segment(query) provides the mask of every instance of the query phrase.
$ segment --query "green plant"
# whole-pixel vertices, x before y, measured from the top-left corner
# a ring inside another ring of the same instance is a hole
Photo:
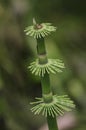
[[[37,49],[38,59],[35,60],[37,61],[32,62],[29,67],[28,67],[33,74],[40,76],[41,80],[42,90],[42,98],[36,98],[36,102],[30,103],[34,105],[31,110],[35,114],[40,114],[40,113],[47,118],[47,119],[49,130],[56,130],[58,129],[56,121],[56,116],[61,115],[61,116],[63,115],[65,111],[72,111],[70,110],[76,106],[74,104],[67,95],[57,96],[59,95],[53,95],[52,90],[50,84],[50,79],[49,74],[51,73],[56,74],[58,72],[62,72],[62,70],[64,67],[65,69],[64,64],[61,60],[57,59],[48,59],[47,56],[45,44],[44,38],[52,32],[54,32],[56,31],[56,27],[52,26],[52,24],[51,23],[47,23],[37,24],[35,20],[33,18],[33,25],[26,28],[25,33],[26,31],[26,35],[32,36],[36,39],[37,43]]]

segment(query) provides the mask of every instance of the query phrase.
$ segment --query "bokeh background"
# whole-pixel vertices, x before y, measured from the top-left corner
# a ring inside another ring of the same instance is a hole
[[[76,105],[76,109],[71,113],[66,113],[63,117],[59,117],[58,121],[58,125],[60,130],[86,130],[86,4],[85,0],[71,0],[73,1],[67,0],[0,0],[0,130],[47,130],[46,121],[45,117],[39,116],[35,116],[30,110],[31,107],[29,103],[34,100],[35,97],[41,97],[41,88],[40,79],[31,74],[27,68],[30,62],[34,60],[37,56],[36,49],[36,41],[32,38],[25,35],[24,30],[27,26],[32,24],[32,22],[34,16],[38,23],[44,22],[48,22],[53,23],[53,25],[57,27],[57,31],[50,36],[45,39],[48,55],[48,57],[53,58],[61,58],[64,62],[66,67],[63,73],[55,75],[50,76],[51,80],[51,84],[54,93],[59,95],[62,94],[68,94],[74,101]]]

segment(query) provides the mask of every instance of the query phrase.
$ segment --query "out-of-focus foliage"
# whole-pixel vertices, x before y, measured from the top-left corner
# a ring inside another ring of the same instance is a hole
[[[30,62],[37,56],[36,51],[36,44],[35,40],[29,37],[25,36],[24,30],[27,26],[32,24],[32,18],[35,17],[38,22],[48,22],[53,23],[53,25],[57,26],[57,31],[53,35],[46,38],[46,44],[48,55],[48,57],[53,58],[61,58],[65,63],[66,68],[63,73],[55,75],[51,75],[51,85],[53,88],[53,92],[59,94],[67,93],[74,100],[76,105],[76,109],[74,113],[76,121],[77,121],[76,126],[77,127],[73,127],[73,130],[77,129],[78,130],[86,130],[86,9],[85,5],[86,5],[84,0],[71,0],[73,1],[65,0],[36,0],[0,0],[0,130],[35,130],[39,128],[45,121],[44,117],[39,116],[35,116],[31,113],[30,108],[29,102],[33,101],[35,96],[40,97],[41,95],[41,91],[40,82],[39,78],[32,75],[27,68]]]

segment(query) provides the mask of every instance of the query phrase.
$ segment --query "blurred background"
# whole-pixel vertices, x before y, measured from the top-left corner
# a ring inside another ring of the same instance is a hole
[[[58,122],[59,130],[86,130],[86,4],[85,0],[71,0],[73,1],[65,0],[0,0],[0,130],[47,130],[46,119],[40,115],[36,117],[30,110],[31,107],[29,103],[33,101],[35,97],[41,97],[41,86],[39,77],[35,77],[35,76],[31,74],[27,68],[30,63],[37,57],[36,48],[36,41],[32,38],[28,36],[25,36],[24,30],[28,25],[32,25],[32,20],[34,16],[38,23],[44,22],[48,22],[53,23],[53,25],[57,27],[57,31],[47,38],[45,38],[48,55],[48,57],[53,58],[59,58],[63,60],[65,64],[65,70],[60,74],[54,75],[50,75],[51,80],[51,84],[54,93],[59,95],[64,94],[68,94],[74,101],[76,105],[76,109],[71,113],[67,113],[62,117],[58,117]]]

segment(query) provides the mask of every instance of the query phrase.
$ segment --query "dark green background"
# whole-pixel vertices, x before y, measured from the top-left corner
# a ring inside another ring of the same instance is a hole
[[[34,60],[37,56],[36,51],[36,42],[33,38],[25,36],[24,30],[27,26],[32,24],[33,17],[35,17],[38,22],[49,22],[53,23],[53,25],[57,27],[57,31],[50,36],[45,39],[48,55],[48,57],[53,58],[61,58],[64,62],[66,67],[62,74],[51,75],[51,85],[53,88],[53,92],[57,94],[68,94],[74,101],[76,105],[76,110],[74,110],[73,114],[77,123],[75,127],[71,130],[86,130],[86,4],[85,0],[71,0],[73,1],[67,0],[0,0],[0,130],[36,130],[46,122],[44,117],[38,116],[34,116],[31,112],[29,103],[34,100],[35,97],[41,97],[41,90],[40,79],[31,74],[27,68],[30,62]]]

